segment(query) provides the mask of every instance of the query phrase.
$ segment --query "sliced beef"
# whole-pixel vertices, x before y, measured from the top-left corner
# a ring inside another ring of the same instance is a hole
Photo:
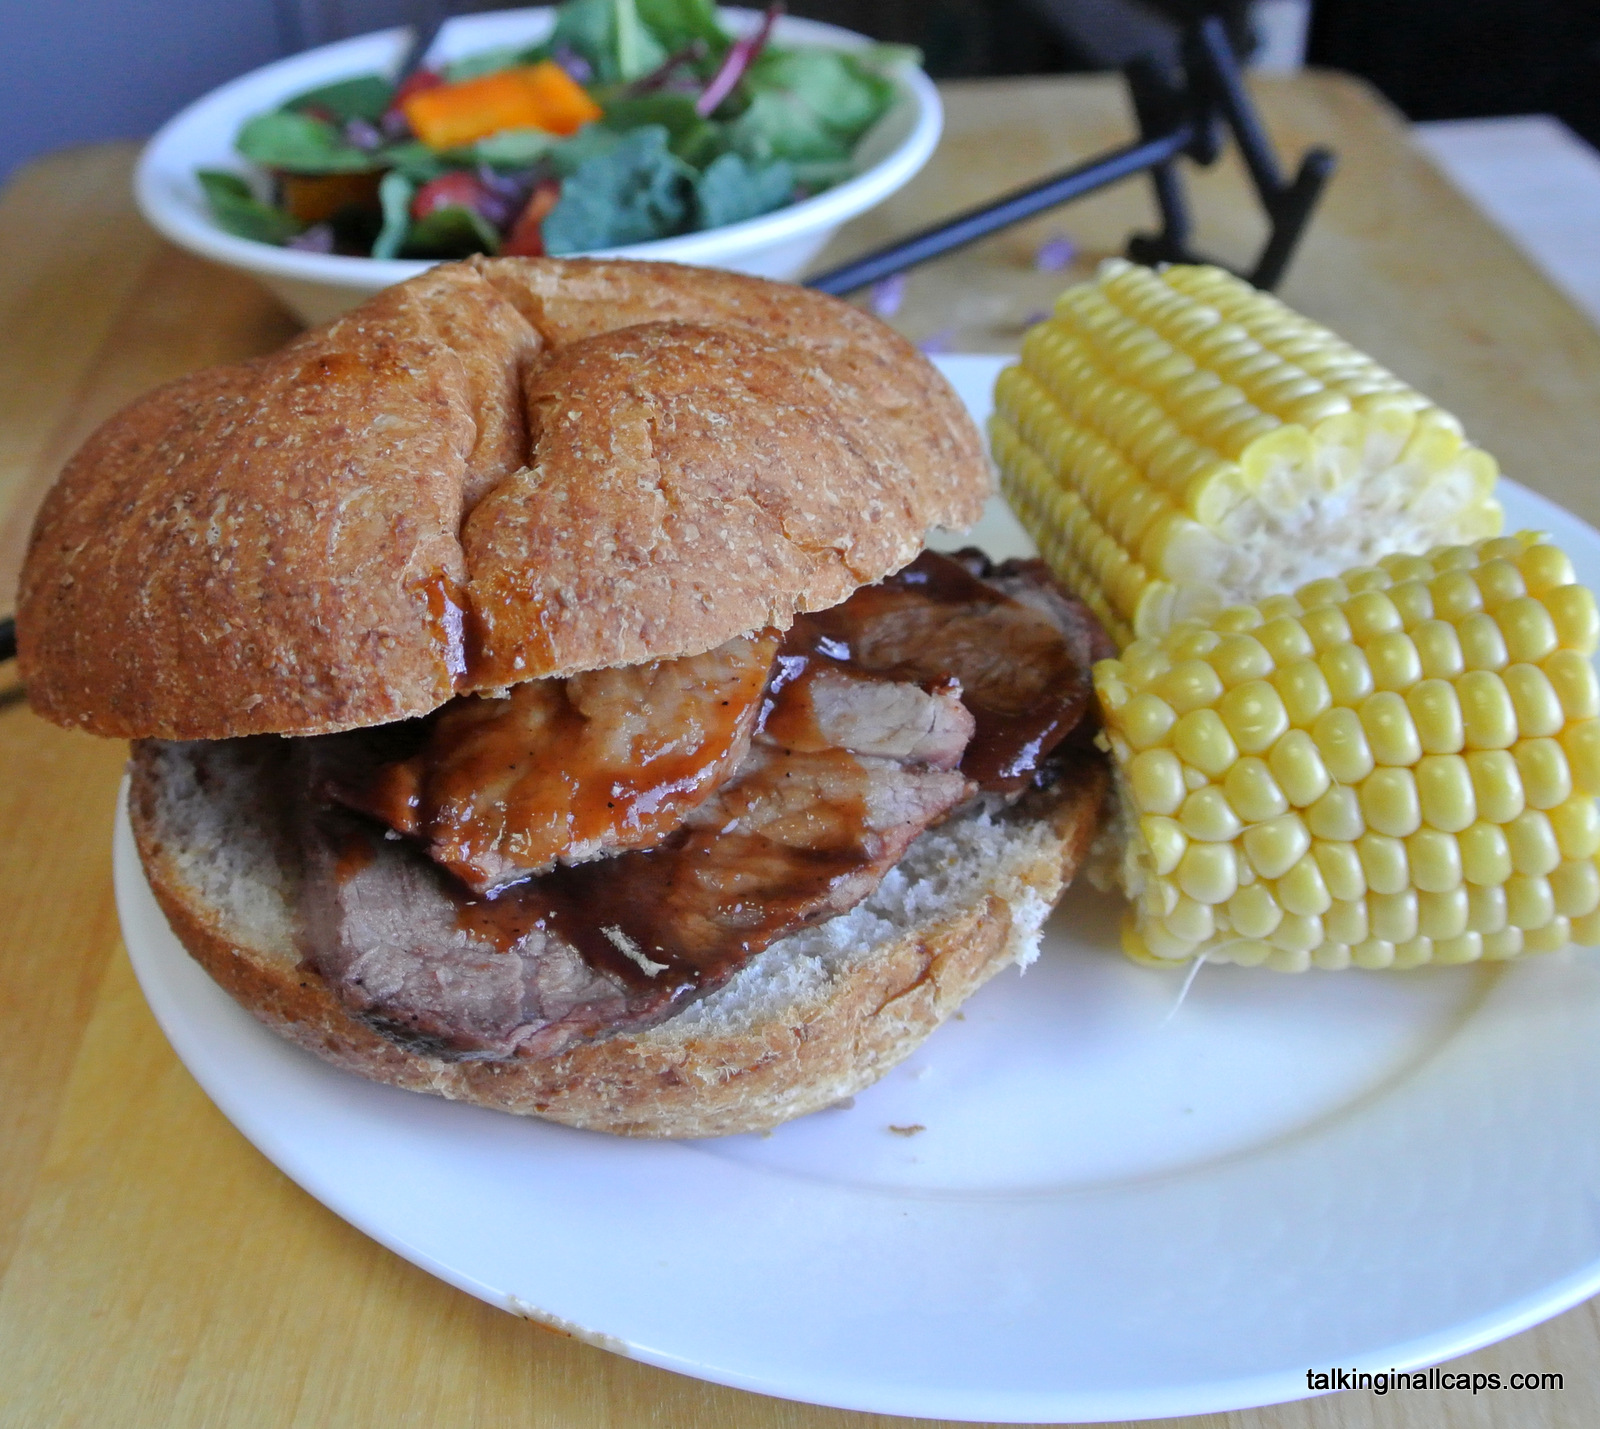
[[[1088,634],[1071,598],[1055,590],[1041,564],[1036,571],[1014,571],[994,582],[976,575],[960,560],[926,551],[897,575],[859,591],[841,606],[805,618],[836,655],[859,668],[909,682],[959,681],[962,701],[975,718],[975,731],[963,759],[962,770],[986,789],[1014,794],[1027,787],[1052,749],[1078,724],[1089,704]],[[1048,596],[1037,591],[1039,579],[1052,589]]]
[[[962,749],[949,730],[970,728],[970,719],[947,690],[929,692],[862,675],[869,692],[858,699],[835,687],[819,722],[810,712],[811,679],[795,679],[771,701],[790,728],[853,730],[863,744],[910,751],[900,759],[838,747],[787,748],[765,733],[757,736],[733,777],[720,786],[659,846],[545,873],[480,899],[406,841],[318,798],[316,791],[371,756],[357,735],[311,741],[313,766],[303,779],[307,888],[302,916],[307,956],[349,1011],[393,1039],[440,1057],[480,1059],[554,1055],[579,1040],[649,1025],[726,980],[745,960],[788,931],[846,910],[868,895],[917,834],[972,794],[973,784],[954,768]],[[868,704],[888,716],[873,722],[862,714]],[[830,671],[830,687],[850,678]],[[948,766],[930,768],[927,752]]]
[[[1084,713],[1097,625],[1035,562],[998,567],[925,555],[905,571],[832,610],[799,618],[781,644],[774,634],[733,642],[705,656],[518,686],[503,700],[458,700],[431,724],[308,740],[304,790],[305,952],[349,1010],[390,1037],[444,1058],[550,1056],[579,1041],[652,1024],[725,981],[743,962],[787,932],[845,911],[867,896],[917,835],[982,787],[1016,794],[1042,775],[1044,760]],[[389,830],[326,802],[326,789],[391,826]]]
[[[778,642],[775,632],[737,639],[703,655],[520,684],[504,698],[458,698],[433,720],[422,748],[358,777],[334,778],[331,788],[339,800],[427,843],[430,855],[478,893],[487,893],[562,863],[580,862],[657,843],[734,771],[747,749]]]

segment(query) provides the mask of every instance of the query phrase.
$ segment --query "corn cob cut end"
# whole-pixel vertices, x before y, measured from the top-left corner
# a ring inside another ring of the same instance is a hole
[[[1094,669],[1106,747],[1112,755],[1124,841],[1119,877],[1132,904],[1123,930],[1123,949],[1137,961],[1171,967],[1197,958],[1279,969],[1402,968],[1511,958],[1600,940],[1600,693],[1592,660],[1600,633],[1595,597],[1576,582],[1570,560],[1543,536],[1525,534],[1401,555],[1201,620],[1182,623],[1160,638],[1139,638]]]
[[[1094,282],[1070,288],[1024,341],[1021,362],[1001,374],[990,431],[1003,491],[1059,576],[1092,606],[1118,644],[1165,632],[1173,625],[1401,551],[1477,541],[1500,533],[1503,514],[1492,493],[1498,470],[1492,458],[1463,439],[1459,422],[1327,330],[1218,268],[1178,266],[1157,271],[1110,259]]]

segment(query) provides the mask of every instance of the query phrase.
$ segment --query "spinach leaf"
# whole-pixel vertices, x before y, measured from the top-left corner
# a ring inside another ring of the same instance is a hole
[[[660,126],[648,126],[623,135],[609,151],[586,159],[563,186],[561,200],[542,225],[546,250],[553,255],[613,247],[664,237],[681,230],[690,217],[693,172],[669,151],[667,130]]]
[[[403,250],[406,256],[457,258],[480,252],[492,254],[498,253],[501,239],[497,231],[481,216],[463,206],[453,205],[440,208],[411,224],[410,233]]]
[[[756,91],[747,109],[727,127],[732,148],[753,163],[762,164],[779,157],[797,161],[841,161],[849,158],[848,141],[826,123],[809,105],[795,95],[770,89]]]
[[[752,166],[737,153],[728,152],[714,160],[696,182],[697,227],[709,229],[749,219],[783,206],[792,198],[795,182],[793,166],[781,159],[764,166]]]
[[[683,141],[693,139],[707,122],[697,114],[693,97],[681,94],[656,92],[629,98],[616,99],[605,105],[603,123],[609,128],[622,132],[648,125],[660,125],[667,130],[670,144],[676,152]]]
[[[588,161],[607,155],[619,145],[622,139],[621,133],[601,123],[591,123],[584,126],[574,135],[553,147],[549,152],[550,159],[558,174],[564,178],[573,176]]]
[[[857,138],[889,107],[895,93],[892,82],[860,64],[846,52],[821,48],[781,49],[769,47],[756,61],[745,81],[752,91],[770,90],[783,92],[810,109],[824,125],[849,140]]]
[[[592,64],[597,81],[612,83],[634,79],[657,68],[669,55],[655,35],[641,22],[635,0],[568,0],[558,8],[556,25],[550,40],[552,49],[565,44]]]
[[[661,43],[641,21],[635,0],[613,0],[614,30],[618,77],[624,81],[631,81],[649,73],[666,61],[668,53]]]
[[[376,259],[391,259],[397,257],[406,243],[410,230],[410,206],[417,186],[400,171],[394,170],[384,175],[379,184],[379,198],[383,214],[383,223],[370,255]]]
[[[531,64],[548,57],[549,45],[541,42],[535,45],[506,45],[472,53],[444,64],[440,71],[447,81],[453,83],[517,66]]]
[[[237,237],[280,246],[303,230],[303,225],[286,213],[257,199],[240,175],[223,171],[202,169],[196,174],[213,218],[223,230]]]
[[[714,54],[719,54],[730,42],[717,21],[714,0],[636,0],[638,15],[669,54],[677,52],[696,39],[703,40]]]
[[[452,167],[441,154],[418,140],[389,146],[377,152],[375,156],[379,163],[399,172],[415,183],[420,184],[438,176]]]
[[[309,90],[290,99],[280,106],[283,111],[299,112],[316,107],[328,111],[341,123],[353,118],[360,118],[372,122],[378,121],[390,105],[394,91],[393,83],[377,74],[369,74],[335,82]]]
[[[514,128],[502,130],[479,140],[462,154],[471,162],[512,169],[527,168],[562,142],[557,135],[535,128]]]
[[[253,117],[242,126],[235,147],[242,156],[267,166],[298,173],[317,174],[367,171],[376,166],[373,156],[348,143],[334,126],[325,121],[306,114],[278,111]]]

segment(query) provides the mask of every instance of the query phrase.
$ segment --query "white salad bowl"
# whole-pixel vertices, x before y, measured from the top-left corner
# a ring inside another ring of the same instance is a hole
[[[254,275],[306,323],[324,322],[383,288],[416,276],[437,260],[383,260],[297,251],[227,234],[212,218],[195,173],[199,168],[226,169],[252,177],[251,167],[233,148],[242,123],[305,90],[354,75],[395,70],[410,35],[405,28],[394,28],[323,46],[268,65],[234,80],[194,102],[163,126],[144,149],[135,174],[135,196],[145,218],[166,238],[204,257]],[[891,72],[898,93],[892,108],[857,144],[854,177],[811,198],[749,220],[717,228],[603,251],[605,255],[670,260],[780,279],[796,279],[844,222],[871,209],[909,181],[933,153],[942,129],[942,107],[934,86],[920,70],[905,64]],[[434,62],[448,60],[500,46],[538,42],[551,31],[555,11],[542,7],[457,17],[445,24],[429,55]],[[854,32],[821,23],[781,16],[773,30],[777,40],[859,50],[872,42]],[[762,20],[759,12],[729,8],[720,11],[729,30],[748,33]]]

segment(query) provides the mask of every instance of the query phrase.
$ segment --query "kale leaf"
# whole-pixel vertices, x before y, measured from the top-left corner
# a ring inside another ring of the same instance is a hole
[[[623,134],[609,150],[586,159],[563,185],[561,200],[542,225],[546,251],[553,255],[613,247],[665,237],[681,230],[691,216],[693,170],[670,152],[666,128],[654,124]]]
[[[739,154],[728,152],[714,160],[696,182],[697,227],[707,229],[743,221],[774,210],[788,203],[793,196],[795,177],[792,165],[781,159],[763,166],[752,166]]]

